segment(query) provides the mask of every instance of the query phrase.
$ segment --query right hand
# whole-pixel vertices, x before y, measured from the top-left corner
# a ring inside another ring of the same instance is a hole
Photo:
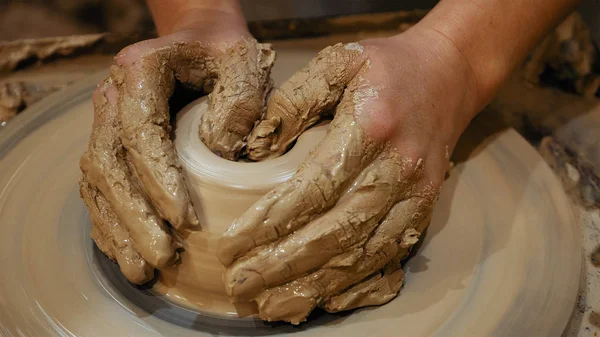
[[[123,274],[131,283],[142,284],[153,278],[155,268],[160,269],[172,264],[177,258],[178,243],[171,235],[171,227],[178,231],[198,224],[171,139],[169,99],[174,90],[176,80],[200,90],[214,82],[214,88],[209,95],[210,112],[203,117],[200,137],[212,151],[228,159],[235,159],[244,145],[244,140],[261,114],[270,85],[269,75],[275,56],[269,45],[257,43],[250,35],[238,18],[230,18],[224,13],[214,13],[210,18],[197,16],[204,22],[191,22],[175,33],[154,39],[140,42],[123,49],[116,57],[109,76],[94,93],[94,124],[88,147],[79,164],[83,174],[80,183],[81,194],[90,211],[93,225],[92,236],[100,249],[110,258],[118,263]]]
[[[228,294],[240,301],[255,300],[261,318],[270,321],[284,320],[296,324],[303,322],[316,306],[334,312],[387,303],[401,290],[403,276],[401,263],[426,228],[439,190],[449,166],[450,155],[459,137],[476,111],[476,83],[467,61],[452,43],[438,33],[426,30],[412,29],[394,37],[363,40],[357,43],[341,44],[325,48],[307,65],[272,94],[264,117],[248,138],[249,155],[257,159],[275,157],[283,153],[301,133],[319,120],[322,114],[334,113],[327,135],[299,167],[295,175],[266,194],[235,221],[219,242],[217,257],[227,268],[224,279]]]

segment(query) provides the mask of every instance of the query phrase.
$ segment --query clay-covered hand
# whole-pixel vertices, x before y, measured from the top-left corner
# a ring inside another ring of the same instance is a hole
[[[302,132],[315,123],[325,114],[333,111],[335,115],[325,139],[309,156],[290,180],[278,186],[256,203],[232,225],[221,241],[218,256],[227,269],[224,277],[228,293],[238,300],[256,300],[262,319],[300,323],[316,306],[332,312],[385,303],[395,297],[402,285],[403,274],[399,264],[428,225],[430,214],[449,163],[449,154],[470,119],[467,112],[474,108],[474,82],[468,64],[450,42],[434,32],[408,32],[393,38],[367,40],[359,43],[341,44],[323,49],[313,61],[272,94],[265,117],[250,134],[248,154],[256,160],[282,154]]]
[[[100,249],[112,259],[118,262],[122,272],[129,281],[140,284],[152,279],[154,270],[163,268],[176,261],[178,244],[171,234],[172,227],[177,231],[198,224],[171,139],[171,116],[169,110],[169,100],[178,81],[192,88],[209,91],[210,112],[204,116],[199,135],[212,151],[233,160],[242,148],[246,137],[261,114],[270,84],[269,74],[275,56],[269,45],[257,43],[246,31],[222,31],[218,34],[207,35],[206,30],[185,30],[174,34],[138,43],[126,48],[117,55],[109,76],[94,93],[94,125],[88,148],[79,163],[83,174],[80,184],[82,196],[90,211],[93,224],[92,236]]]

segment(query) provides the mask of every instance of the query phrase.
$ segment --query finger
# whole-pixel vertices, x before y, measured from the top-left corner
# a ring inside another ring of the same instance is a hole
[[[218,251],[218,257],[223,264],[228,266],[237,258],[255,247],[274,241],[298,229],[335,205],[340,196],[349,188],[351,183],[382,149],[383,145],[372,140],[354,121],[354,96],[358,88],[351,83],[336,110],[336,115],[329,127],[327,136],[307,158],[292,178],[278,186],[262,198],[232,224],[221,240]]]
[[[171,131],[169,105],[169,99],[174,89],[176,76],[188,83],[199,86],[215,69],[214,58],[201,44],[177,44],[168,40],[150,40],[128,47],[120,53],[116,60],[117,65],[110,70],[119,94],[119,118],[122,125],[122,140],[135,173],[145,191],[161,216],[168,221],[178,230],[182,230],[190,225],[196,225],[198,221],[190,201],[190,197],[181,172],[181,168],[171,138]]]
[[[365,62],[363,47],[357,43],[339,44],[325,48],[311,61],[307,67],[299,71],[278,89],[274,93],[269,101],[266,114],[262,121],[253,129],[248,139],[248,155],[251,160],[262,160],[272,157],[276,157],[286,152],[291,144],[307,129],[318,121],[323,113],[331,111],[339,101],[347,85],[357,74]]]
[[[382,305],[390,301],[396,297],[402,286],[404,278],[404,274],[399,263],[398,264],[384,268],[384,270],[376,273],[365,280],[353,286],[341,294],[332,297],[320,306],[327,311],[332,313],[364,307],[371,306]]]
[[[390,301],[396,297],[403,285],[404,279],[404,275],[401,263],[409,254],[412,247],[418,240],[420,235],[428,225],[431,217],[427,216],[417,227],[408,226],[404,231],[399,240],[396,240],[398,244],[398,248],[396,256],[380,271],[351,287],[340,294],[332,296],[319,305],[320,307],[331,313],[355,309],[369,306],[382,305]],[[391,213],[387,219],[389,224],[394,223],[389,221],[395,217],[402,216],[403,212]],[[372,244],[370,250],[379,249],[379,244]],[[389,233],[384,236],[390,235]]]
[[[246,139],[256,121],[260,119],[265,104],[266,96],[271,87],[270,74],[275,58],[275,53],[269,44],[260,44],[253,39],[249,40],[243,39],[224,51],[219,59],[214,89],[209,96],[209,110],[202,118],[198,135],[211,151],[224,158],[231,160],[236,160],[240,152],[244,148]]]
[[[152,207],[142,195],[136,186],[130,179],[131,175],[124,161],[125,154],[119,135],[120,126],[118,122],[115,103],[117,94],[109,79],[95,95],[94,100],[94,110],[95,114],[93,130],[90,139],[88,149],[81,159],[80,166],[84,176],[91,185],[99,190],[117,216],[120,222],[128,231],[135,249],[151,266],[160,269],[172,262],[175,258],[175,246],[162,219],[157,215]]]
[[[402,255],[402,250],[406,250],[413,244],[420,234],[417,230],[425,229],[422,223],[428,223],[427,216],[433,202],[432,193],[428,192],[424,195],[414,196],[400,202],[393,207],[361,251],[361,255],[350,265],[346,266],[335,265],[331,266],[326,266],[313,273],[283,285],[268,289],[257,296],[256,300],[261,318],[271,320],[285,320],[296,324],[305,320],[308,315],[316,306],[326,303],[328,299],[340,293],[385,267],[395,256]]]
[[[268,249],[263,249],[237,260],[226,272],[224,278],[229,295],[243,299],[252,298],[263,289],[281,284],[320,267],[326,264],[330,266],[345,266],[353,264],[362,254],[362,248],[379,222],[404,195],[419,178],[423,168],[421,159],[415,164],[408,159],[402,160],[400,155],[395,151],[385,151],[368,166],[354,182],[350,191],[331,210],[284,239],[278,244]]]
[[[104,197],[83,178],[80,182],[80,189],[81,195],[89,209],[93,225],[92,230],[92,237],[101,251],[107,255],[112,260],[117,262],[122,273],[129,281],[135,284],[142,284],[152,279],[154,275],[153,269],[137,252],[134,248],[129,233],[119,223],[117,217],[111,209]]]
[[[340,294],[332,296],[321,303],[320,307],[331,313],[354,309],[369,306],[382,305],[390,301],[396,297],[403,285],[404,279],[404,274],[401,263],[408,255],[412,246],[416,243],[420,235],[430,221],[428,216],[421,224],[412,230],[410,226],[404,232],[406,235],[397,240],[398,248],[396,256],[389,261],[383,269],[370,276],[366,279],[347,289]]]

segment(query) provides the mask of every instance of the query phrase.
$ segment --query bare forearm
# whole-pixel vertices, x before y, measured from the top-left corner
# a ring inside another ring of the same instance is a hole
[[[477,87],[477,105],[480,109],[492,99],[500,86],[510,74],[525,58],[543,36],[573,10],[579,1],[575,0],[513,0],[493,1],[443,0],[414,28],[436,32],[452,42],[467,60],[474,74]]]
[[[205,29],[205,27],[216,25],[224,27],[231,26],[239,30],[246,30],[246,23],[238,0],[146,0],[159,34],[163,36],[182,30],[191,29]]]

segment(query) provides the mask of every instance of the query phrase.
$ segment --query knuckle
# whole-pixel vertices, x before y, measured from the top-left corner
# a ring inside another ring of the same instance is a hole
[[[164,38],[157,38],[156,39],[144,40],[128,46],[122,49],[115,57],[115,64],[124,67],[129,67],[142,57],[150,53],[152,53],[155,49],[163,47],[167,44]]]
[[[139,43],[124,47],[115,57],[115,64],[124,67],[128,67],[137,56],[139,56],[141,51],[140,48]]]

